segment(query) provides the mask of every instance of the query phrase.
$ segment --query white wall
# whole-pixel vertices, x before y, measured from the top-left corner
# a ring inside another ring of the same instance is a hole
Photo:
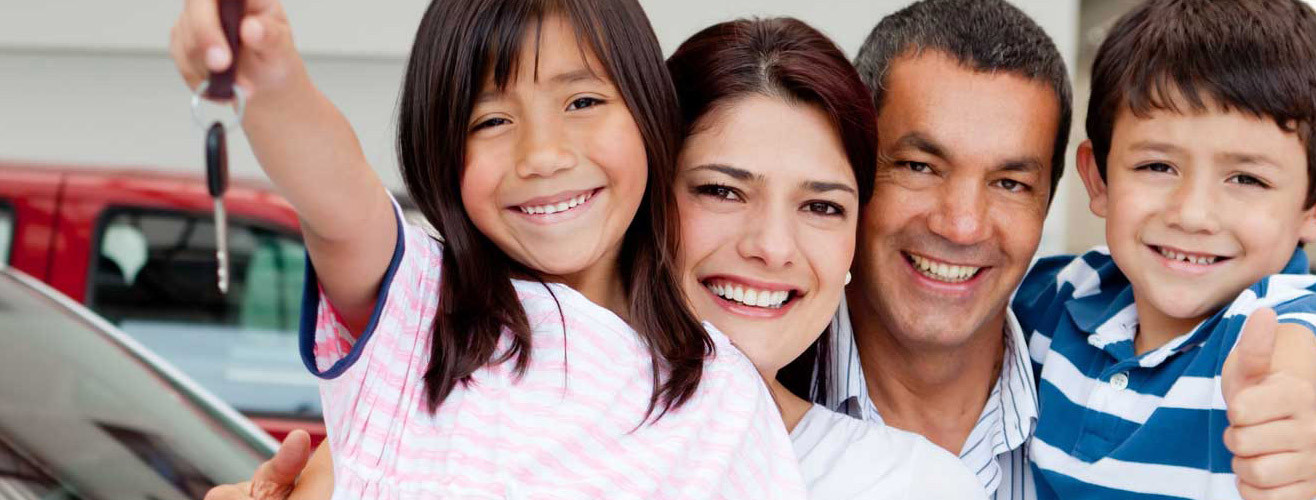
[[[189,98],[166,53],[169,28],[182,6],[181,0],[0,0],[0,158],[202,172],[201,132],[191,122]],[[393,155],[393,115],[404,64],[414,30],[428,2],[420,0],[284,0],[299,45],[317,84],[339,105],[357,130],[367,155],[391,187],[401,187]],[[908,0],[642,0],[665,49],[670,52],[686,37],[714,22],[750,15],[794,15],[830,34],[851,56],[879,18],[906,4]],[[1015,0],[1016,4],[1035,18],[1053,37],[1068,61],[1075,61],[1078,48],[1078,0]],[[242,178],[262,175],[240,133],[230,139],[231,172]],[[1052,252],[1064,247],[1063,217],[1071,203],[1063,199],[1057,201],[1043,241],[1043,251]]]

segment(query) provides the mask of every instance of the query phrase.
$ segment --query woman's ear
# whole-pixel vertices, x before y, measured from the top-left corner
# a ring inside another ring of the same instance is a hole
[[[1086,189],[1090,199],[1090,209],[1094,215],[1104,218],[1107,216],[1107,185],[1097,165],[1090,139],[1086,140],[1079,145],[1077,152],[1077,169]]]

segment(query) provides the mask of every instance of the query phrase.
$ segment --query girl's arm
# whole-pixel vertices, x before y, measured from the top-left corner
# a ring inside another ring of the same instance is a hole
[[[397,230],[393,208],[383,184],[366,160],[353,130],[333,104],[314,86],[295,47],[284,10],[278,0],[247,0],[246,13],[239,30],[243,46],[238,56],[237,82],[248,98],[242,126],[261,167],[296,210],[301,220],[303,236],[322,288],[344,322],[354,332],[359,334],[373,309],[376,295],[396,244]],[[223,36],[218,16],[217,0],[188,0],[171,34],[171,55],[189,87],[195,88],[213,72],[228,68],[233,58]]]

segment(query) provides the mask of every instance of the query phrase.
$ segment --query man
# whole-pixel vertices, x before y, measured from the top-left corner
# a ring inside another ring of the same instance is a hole
[[[1063,59],[1042,28],[1016,8],[1001,0],[928,0],[914,4],[883,19],[868,36],[855,61],[878,106],[879,167],[874,196],[861,215],[853,283],[831,328],[835,337],[823,379],[815,387],[815,398],[822,404],[855,417],[919,433],[959,456],[978,477],[987,493],[999,499],[1034,498],[1026,449],[1037,415],[1036,391],[1025,339],[1007,305],[1037,249],[1046,212],[1061,173],[1071,118],[1071,91]]]

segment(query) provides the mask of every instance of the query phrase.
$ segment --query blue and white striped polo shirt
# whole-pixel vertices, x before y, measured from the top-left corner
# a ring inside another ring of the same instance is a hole
[[[1014,298],[1014,310],[1029,339],[1031,356],[1040,379],[1038,388],[1040,415],[1030,450],[1039,498],[1202,499],[1239,499],[1231,464],[1232,455],[1223,444],[1223,433],[1228,424],[1219,381],[1223,363],[1235,344],[1247,315],[1264,305],[1275,309],[1281,323],[1298,323],[1316,331],[1316,276],[1309,275],[1306,256],[1299,248],[1280,274],[1267,277],[1241,293],[1232,303],[1185,334],[1152,351],[1137,356],[1133,342],[1138,322],[1131,286],[1105,248],[1098,248],[1081,255],[1043,258],[1028,273]]]

